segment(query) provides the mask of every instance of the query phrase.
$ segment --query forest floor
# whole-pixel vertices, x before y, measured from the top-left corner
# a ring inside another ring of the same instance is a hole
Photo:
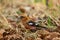
[[[4,2],[4,0],[0,2],[0,40],[60,40],[60,6],[56,6],[58,7],[52,6],[54,7],[50,8],[45,5],[41,3],[33,3],[29,4],[29,3],[23,1],[22,3],[21,0],[20,1],[18,0],[5,0]],[[33,25],[32,27],[31,24],[27,23],[30,21],[34,21],[32,22],[36,23],[34,24]],[[38,24],[38,26],[36,25],[35,24],[37,24]]]

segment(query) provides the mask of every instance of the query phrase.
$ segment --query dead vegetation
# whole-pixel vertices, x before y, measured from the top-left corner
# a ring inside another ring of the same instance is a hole
[[[43,2],[38,2],[37,0],[37,4],[35,1],[34,3],[34,0],[31,1],[27,0],[0,0],[0,40],[60,40],[60,10],[59,12],[60,8],[60,5],[59,7],[60,3],[59,4],[60,1],[58,0],[57,1],[55,0],[56,1],[53,0],[53,4],[54,5],[50,4],[52,2],[48,1],[51,2],[47,5],[49,5],[48,7],[43,0]],[[30,21],[32,21],[38,25],[33,24],[35,25],[31,26],[31,25],[32,24],[28,25],[29,20]]]

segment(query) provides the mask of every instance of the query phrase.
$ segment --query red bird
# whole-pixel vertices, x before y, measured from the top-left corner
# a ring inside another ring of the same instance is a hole
[[[24,16],[20,16],[21,21],[25,27],[27,29],[31,29],[35,30],[37,28],[35,26],[35,22],[31,19],[28,17]]]
[[[42,28],[47,29],[46,27],[41,26],[35,22],[35,21],[28,17],[24,16],[20,16],[21,21],[25,27],[25,28],[30,30],[33,31],[37,30],[38,28],[38,30]]]

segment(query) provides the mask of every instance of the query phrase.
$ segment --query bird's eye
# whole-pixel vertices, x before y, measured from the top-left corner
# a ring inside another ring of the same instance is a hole
[[[33,23],[28,23],[29,25],[33,25]]]
[[[41,26],[37,23],[35,23],[35,26],[37,27]]]
[[[37,23],[34,25],[39,25]]]
[[[35,22],[31,21],[30,22],[29,20],[28,25],[33,26],[35,25]]]

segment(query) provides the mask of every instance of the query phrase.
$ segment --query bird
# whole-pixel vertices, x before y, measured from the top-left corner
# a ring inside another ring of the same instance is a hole
[[[23,24],[26,29],[28,29],[33,32],[34,31],[42,29],[47,29],[47,28],[42,26],[38,23],[35,22],[35,21],[28,17],[23,15],[24,16],[20,16],[20,19],[22,20],[20,20]]]
[[[20,21],[22,22],[26,29],[31,29],[35,30],[36,29],[35,24],[35,22],[30,18],[26,16],[20,16]]]

